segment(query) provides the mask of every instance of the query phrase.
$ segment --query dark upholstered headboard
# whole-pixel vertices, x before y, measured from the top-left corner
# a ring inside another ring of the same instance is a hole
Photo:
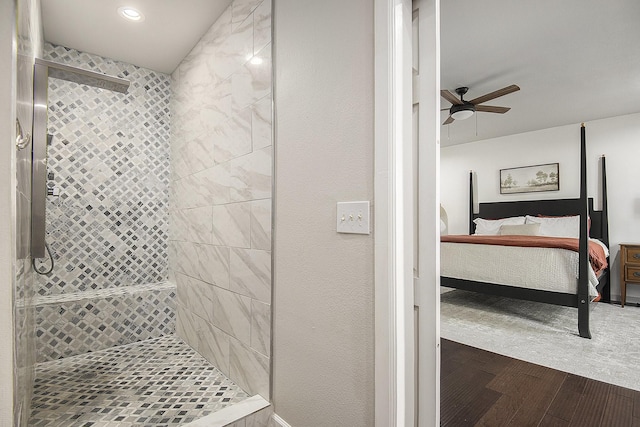
[[[573,199],[554,199],[536,200],[482,203],[479,204],[479,212],[473,214],[470,223],[470,231],[472,235],[475,230],[475,225],[472,220],[478,218],[491,219],[497,219],[516,216],[523,216],[528,215],[535,216],[539,215],[550,216],[561,216],[578,215],[584,211],[579,198]],[[591,219],[590,237],[598,239],[602,241],[608,246],[608,227],[606,219],[603,218],[603,211],[595,211],[593,198],[589,198],[588,203],[589,215]]]

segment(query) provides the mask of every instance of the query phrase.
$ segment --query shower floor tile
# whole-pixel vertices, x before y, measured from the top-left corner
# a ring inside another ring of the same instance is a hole
[[[176,336],[166,336],[86,354],[37,364],[30,426],[87,426],[175,426],[190,422],[245,399],[250,396]]]

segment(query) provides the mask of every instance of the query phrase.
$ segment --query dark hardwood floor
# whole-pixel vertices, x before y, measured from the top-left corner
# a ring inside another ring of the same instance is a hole
[[[640,427],[640,392],[593,380],[533,364],[442,339],[441,352],[441,426],[577,426],[582,427],[599,426]]]

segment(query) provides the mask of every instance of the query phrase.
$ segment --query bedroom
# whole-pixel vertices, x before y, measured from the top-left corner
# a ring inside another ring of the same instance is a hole
[[[441,88],[453,92],[458,87],[469,86],[468,100],[515,83],[521,89],[487,103],[512,108],[505,114],[477,113],[467,120],[458,120],[441,128],[441,201],[448,220],[446,233],[451,234],[468,234],[469,170],[474,171],[476,181],[475,200],[485,202],[571,198],[579,196],[580,123],[584,121],[586,129],[588,197],[593,197],[596,207],[601,206],[600,155],[606,155],[611,271],[611,299],[620,302],[619,253],[620,243],[640,243],[640,197],[632,183],[640,177],[635,163],[640,152],[637,144],[640,136],[640,81],[637,76],[640,68],[640,50],[635,42],[640,34],[635,24],[640,16],[640,7],[637,2],[626,0],[605,3],[573,1],[544,5],[539,2],[514,5],[498,1],[473,2],[466,1],[442,2],[442,47]],[[500,194],[500,169],[559,163],[559,190],[514,194]],[[622,316],[637,316],[640,286],[629,284],[627,290],[625,309],[615,304],[616,316],[624,325],[633,324]],[[565,341],[584,350],[606,338],[595,333],[592,341],[579,342],[574,314],[567,324],[562,326]],[[470,337],[479,327],[466,332],[467,343],[495,351],[504,344],[504,337],[492,339],[490,330],[486,336]],[[510,356],[535,358],[535,351],[521,349]],[[619,352],[626,349],[628,338],[610,347],[608,351]],[[628,325],[619,332],[623,336],[630,336]],[[597,313],[592,313],[592,324],[598,325]],[[443,326],[442,336],[447,339],[449,331]],[[441,109],[452,105],[443,99]],[[445,110],[441,116],[443,123],[448,115]],[[465,38],[460,34],[474,34]]]

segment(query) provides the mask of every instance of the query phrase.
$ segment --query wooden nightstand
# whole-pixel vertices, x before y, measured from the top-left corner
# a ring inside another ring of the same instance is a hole
[[[628,244],[624,243],[620,245],[620,275],[621,297],[621,306],[624,307],[626,300],[626,284],[631,283],[640,284],[640,244]]]

